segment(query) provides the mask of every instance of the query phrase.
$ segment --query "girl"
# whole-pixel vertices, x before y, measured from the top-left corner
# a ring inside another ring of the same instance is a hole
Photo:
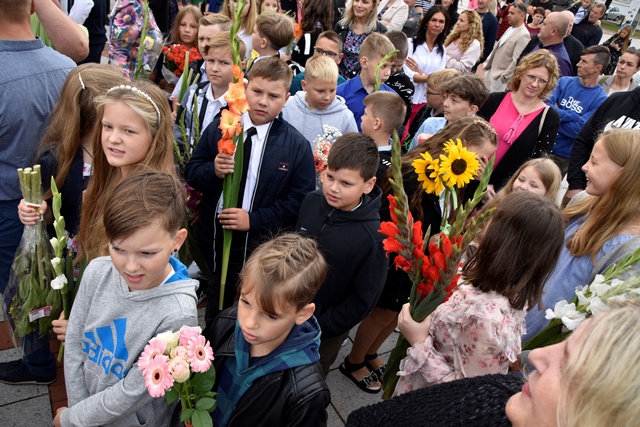
[[[341,76],[347,80],[355,76],[359,70],[359,55],[360,47],[368,35],[373,32],[378,32],[382,33],[386,32],[386,27],[376,20],[376,11],[378,0],[353,0],[348,2],[342,19],[337,22],[335,26],[334,31],[340,35],[343,41],[343,58],[339,65],[339,71]]]
[[[244,267],[239,286],[240,299],[238,305],[221,312],[205,335],[211,342],[215,355],[217,407],[212,416],[217,427],[261,425],[276,426],[305,426],[326,424],[326,408],[331,398],[319,362],[320,327],[314,316],[315,305],[312,301],[326,276],[327,265],[314,240],[294,234],[284,234],[258,247],[251,255]]]
[[[542,295],[543,285],[554,267],[562,246],[563,217],[556,203],[530,192],[517,192],[507,196],[497,208],[478,247],[462,267],[462,282],[447,301],[443,303],[421,323],[414,322],[409,311],[409,304],[404,305],[398,319],[398,327],[412,346],[400,364],[399,378],[394,395],[398,395],[430,385],[457,379],[496,373],[507,374],[509,362],[515,361],[521,349],[520,340],[525,331],[524,317],[527,309],[534,306]]]
[[[257,7],[259,11],[259,15],[265,12],[271,12],[282,13],[281,6],[279,0],[257,0]]]
[[[253,48],[252,43],[252,34],[254,30],[255,23],[257,16],[257,11],[256,0],[248,0],[244,3],[244,7],[242,13],[242,21],[238,35],[245,44],[246,51],[245,56],[247,59],[251,57],[251,52]],[[237,4],[235,0],[224,0],[221,12],[233,21],[234,9]]]
[[[484,43],[482,28],[482,22],[479,14],[472,10],[468,10],[461,13],[454,29],[445,40],[444,44],[446,48],[446,68],[450,68],[455,69],[463,73],[469,72],[478,60],[483,49]]]
[[[396,327],[398,314],[410,295],[412,285],[405,272],[394,269],[394,260],[392,256],[389,260],[390,266],[384,288],[375,308],[362,322],[358,328],[352,350],[341,368],[359,382],[358,386],[364,391],[376,393],[380,388],[379,382],[384,372],[385,364],[378,356],[376,352]],[[495,133],[488,123],[475,117],[465,117],[450,124],[423,144],[403,156],[403,184],[409,200],[409,208],[416,221],[421,220],[424,234],[430,226],[432,235],[437,234],[439,229],[442,215],[438,199],[435,195],[425,193],[412,165],[413,161],[419,158],[421,153],[428,152],[436,159],[443,151],[444,143],[450,139],[460,138],[467,149],[475,153],[485,163],[495,150],[497,142]],[[383,197],[380,213],[382,221],[391,221],[387,197]],[[391,191],[389,182],[382,182],[381,187],[388,195]]]
[[[607,75],[612,75],[621,56],[627,49],[629,47],[632,31],[631,25],[625,25],[620,31],[619,33],[615,34],[602,44],[608,47],[611,54],[610,61],[607,67],[603,70],[602,74]]]
[[[589,160],[582,168],[587,177],[587,191],[579,194],[563,212],[568,222],[565,231],[565,243],[558,264],[546,284],[546,290],[541,301],[545,308],[552,308],[560,299],[570,301],[575,294],[575,288],[590,283],[596,274],[600,274],[621,257],[632,252],[640,245],[640,188],[636,183],[640,168],[640,135],[637,130],[615,129],[604,132],[594,146]],[[548,324],[543,311],[534,309],[527,316],[527,334],[523,341],[536,334]],[[640,265],[636,264],[629,271],[637,276]]]
[[[111,190],[139,164],[157,170],[175,173],[173,158],[173,139],[171,111],[161,90],[152,83],[145,81],[137,81],[127,85],[119,85],[111,88],[103,95],[96,98],[95,103],[97,107],[97,121],[102,126],[95,126],[93,134],[93,175],[85,195],[83,204],[91,208],[82,210],[78,240],[80,253],[78,259],[86,258],[88,262],[96,257],[108,254],[108,242],[101,219],[104,205]]]
[[[303,3],[302,16],[300,25],[304,33],[303,37],[297,41],[291,55],[291,60],[304,67],[309,58],[314,55],[314,48],[318,37],[322,32],[332,30],[334,13],[334,4],[332,0],[316,0]]]

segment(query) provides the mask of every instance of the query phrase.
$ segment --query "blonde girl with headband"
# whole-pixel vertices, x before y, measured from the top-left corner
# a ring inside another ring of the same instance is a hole
[[[95,127],[93,135],[94,152],[93,175],[85,195],[83,205],[91,207],[82,211],[78,240],[80,253],[78,258],[89,261],[99,256],[108,255],[108,242],[102,223],[102,214],[105,203],[111,190],[139,165],[143,165],[155,170],[174,173],[172,121],[170,108],[161,89],[148,81],[136,81],[112,87],[103,95],[96,98],[97,121],[100,125]]]

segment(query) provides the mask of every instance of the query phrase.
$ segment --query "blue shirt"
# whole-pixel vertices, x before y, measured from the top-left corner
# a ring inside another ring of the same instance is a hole
[[[6,65],[0,75],[0,92],[4,101],[0,104],[0,128],[0,178],[0,201],[18,200],[22,198],[16,169],[32,166],[35,162],[36,150],[46,127],[49,114],[59,99],[61,88],[68,74],[76,65],[72,60],[48,47],[39,38],[30,40],[0,40],[0,56]]]
[[[447,120],[443,117],[428,117],[422,124],[411,142],[409,150],[414,148],[419,145],[418,140],[418,136],[422,133],[434,135],[444,128],[447,124]]]
[[[573,71],[572,64],[563,42],[555,44],[546,46],[542,46],[541,43],[534,47],[531,52],[534,52],[540,49],[546,49],[552,53],[557,59],[561,76],[573,76]]]
[[[337,87],[337,95],[342,96],[345,100],[346,105],[353,114],[359,131],[361,131],[361,118],[364,113],[365,107],[363,103],[364,98],[369,94],[363,86],[360,77],[360,73],[358,75],[342,84]],[[386,91],[396,93],[394,90],[385,84],[380,85],[380,91]]]

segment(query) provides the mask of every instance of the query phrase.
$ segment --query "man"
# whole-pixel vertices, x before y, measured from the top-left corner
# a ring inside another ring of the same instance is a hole
[[[509,9],[508,15],[508,19],[510,26],[500,39],[497,46],[492,52],[483,65],[485,71],[487,84],[490,92],[500,92],[505,90],[507,83],[511,77],[516,66],[518,58],[525,47],[530,40],[530,35],[524,24],[526,16],[526,6],[522,3],[513,3]]]
[[[569,26],[565,37],[563,43],[568,54],[572,65],[573,75],[577,75],[577,65],[581,58],[582,53],[585,47],[571,34],[574,24],[574,15],[570,11],[566,10],[561,12],[563,14],[568,17],[569,21]]]
[[[35,38],[31,29],[30,16],[35,10],[35,0],[3,0],[0,10],[0,56],[8,65],[0,76],[0,92],[3,96],[3,101],[0,105],[0,162],[0,254],[0,292],[4,292],[17,246],[20,242],[23,227],[18,217],[17,208],[21,195],[16,169],[28,167],[34,163],[37,146],[46,126],[48,116],[59,98],[60,91],[68,73],[76,65],[71,59],[45,46],[41,40]],[[56,379],[55,360],[48,349],[49,335],[40,340],[30,339],[38,336],[25,336],[24,349],[34,351],[26,356],[30,360],[0,363],[0,382],[19,383],[25,382],[47,384]]]
[[[581,59],[577,65],[578,72],[576,77],[561,77],[546,103],[556,110],[560,116],[561,123],[551,157],[559,167],[563,176],[567,171],[573,142],[580,130],[601,104],[607,99],[607,95],[598,83],[599,77],[602,71],[610,62],[610,53],[608,47],[596,45],[589,47],[583,51]]]
[[[484,62],[488,57],[492,51],[497,38],[498,28],[498,20],[489,10],[490,0],[478,0],[478,4],[477,13],[481,16],[484,41],[485,44],[479,63]]]
[[[525,56],[530,53],[540,49],[548,49],[557,59],[561,76],[572,76],[573,72],[569,56],[563,42],[564,37],[567,33],[567,31],[570,21],[568,17],[561,13],[557,12],[551,12],[541,25],[540,31],[537,38],[532,39],[523,51],[518,60],[518,63]]]
[[[606,5],[602,3],[596,3],[589,13],[588,19],[583,21],[579,24],[575,25],[572,31],[572,35],[582,43],[585,47],[597,45],[599,44],[602,37],[602,28],[596,24],[600,19],[604,17],[606,10]]]

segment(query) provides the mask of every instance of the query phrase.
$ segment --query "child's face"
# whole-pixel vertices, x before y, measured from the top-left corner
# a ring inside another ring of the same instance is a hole
[[[241,292],[239,301],[237,319],[245,339],[250,344],[250,356],[255,357],[261,357],[269,354],[285,341],[295,324],[302,325],[313,313],[314,305],[310,304],[298,312],[295,306],[287,303],[284,308],[279,306],[277,316],[271,316],[263,311],[257,302],[255,284],[248,293]]]
[[[361,195],[371,193],[377,178],[373,177],[367,181],[364,180],[358,171],[349,169],[333,170],[328,166],[322,184],[323,194],[328,204],[334,208],[345,211],[352,211],[361,201]]]
[[[246,16],[251,8],[251,0],[249,0],[244,3],[243,11],[241,16],[244,17]],[[237,6],[237,2],[233,0],[230,0],[228,3],[230,12],[232,16],[234,13],[235,7]]]
[[[265,0],[262,5],[262,8],[261,13],[268,12],[278,12],[279,6],[279,4],[277,0]]]
[[[517,177],[513,184],[512,190],[515,192],[518,191],[527,191],[544,196],[547,191],[538,174],[534,168],[529,166],[524,168]]]
[[[205,65],[207,76],[212,87],[215,97],[218,97],[227,91],[229,85],[233,80],[233,61],[231,53],[229,49],[220,48],[216,49],[209,48],[208,54],[205,58]]]
[[[428,86],[427,93],[426,97],[428,106],[434,110],[438,110],[442,108],[445,97],[436,86]]]
[[[444,105],[444,117],[448,122],[455,121],[461,118],[466,116],[470,116],[474,115],[477,111],[477,107],[471,105],[469,101],[464,100],[459,96],[455,94],[447,94],[444,100],[443,107]]]
[[[337,43],[325,37],[320,37],[317,41],[314,47],[314,55],[322,54],[327,56],[333,60],[338,65],[340,64],[343,54],[338,48]]]
[[[405,62],[406,58],[396,56],[396,58],[391,64],[391,68],[390,75],[394,75],[400,71],[401,71]]]
[[[102,123],[101,144],[108,162],[111,166],[120,168],[125,176],[128,170],[142,161],[148,153],[151,145],[151,136],[143,118],[130,107],[122,101],[104,105]]]
[[[306,99],[309,105],[312,109],[325,110],[332,103],[335,98],[337,85],[336,81],[331,82],[318,79],[308,79],[302,80],[302,87],[306,92]]]
[[[260,77],[254,77],[249,80],[246,92],[246,96],[247,102],[250,108],[249,114],[252,122],[256,125],[262,125],[268,123],[279,115],[289,96],[289,94],[283,82],[279,80],[270,80]]]
[[[169,260],[172,252],[180,248],[187,234],[186,229],[181,229],[173,236],[158,221],[137,230],[131,235],[123,239],[115,239],[109,243],[109,250],[112,261],[116,269],[123,278],[131,291],[138,291],[150,289],[159,286],[171,271]]]
[[[198,32],[198,49],[201,54],[204,52],[204,48],[207,43],[216,35],[223,31],[221,29],[218,25],[200,25]]]
[[[365,107],[364,113],[361,118],[361,129],[363,134],[372,138],[376,131],[377,119],[373,115],[372,111],[369,107]]]
[[[256,26],[252,34],[252,45],[255,50],[260,49],[262,45],[264,39],[260,34]]]
[[[473,145],[467,145],[466,142],[463,142],[463,146],[464,146],[471,152],[475,154],[481,160],[483,159],[488,160],[495,152],[496,146],[489,141],[489,140],[485,138],[479,141]]]
[[[367,83],[374,84],[375,82],[375,68],[382,60],[384,56],[378,55],[370,57],[372,58],[370,59],[366,57],[361,58],[360,62],[362,67],[362,73],[365,77]],[[379,68],[378,75],[382,84],[387,81],[391,74],[391,62],[387,61],[383,66]]]
[[[190,16],[185,16],[180,23],[179,29],[179,33],[182,43],[191,45],[195,43],[198,33],[198,26],[194,19]]]
[[[595,144],[589,160],[582,168],[587,178],[586,191],[589,195],[596,196],[601,196],[605,195],[622,170],[622,167],[613,161],[609,156],[601,139]]]

